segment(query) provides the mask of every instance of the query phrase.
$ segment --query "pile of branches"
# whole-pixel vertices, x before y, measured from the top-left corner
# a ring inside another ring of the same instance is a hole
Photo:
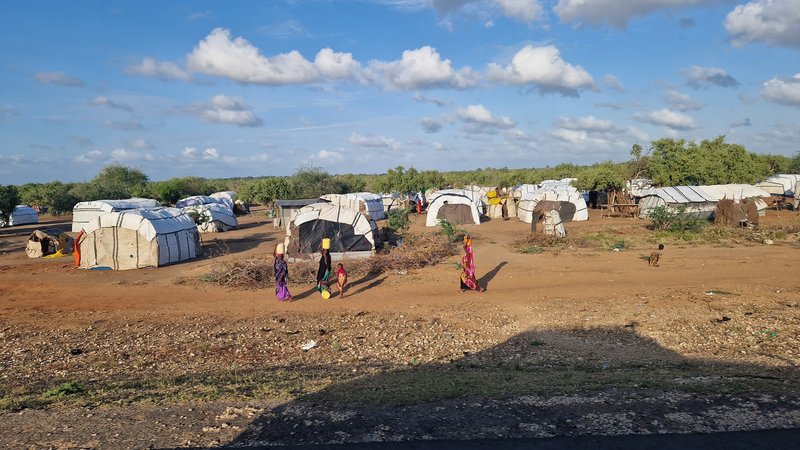
[[[422,235],[410,234],[405,238],[402,246],[375,255],[369,258],[342,261],[350,278],[372,275],[378,275],[386,272],[416,269],[437,264],[458,252],[458,247],[442,234],[426,234]],[[230,259],[221,263],[210,273],[200,278],[204,281],[238,290],[259,289],[274,287],[275,283],[273,259],[253,257],[244,259]],[[314,285],[319,262],[314,259],[289,263],[289,283]],[[338,263],[334,262],[334,271]]]

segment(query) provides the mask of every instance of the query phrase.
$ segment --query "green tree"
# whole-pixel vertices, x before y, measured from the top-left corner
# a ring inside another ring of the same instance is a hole
[[[58,215],[71,212],[74,207],[80,200],[73,192],[74,184],[70,183],[66,184],[58,181],[47,183],[29,183],[19,187],[19,193],[21,202],[29,205],[36,205],[47,208],[49,214]]]
[[[340,194],[345,193],[342,184],[332,176],[321,168],[315,167],[302,167],[292,175],[290,183],[292,196],[295,198],[316,198],[326,194]]]
[[[796,174],[800,174],[800,151],[798,151],[791,159],[791,160],[788,172],[790,172]]]
[[[616,164],[610,161],[605,161],[584,169],[577,177],[577,180],[572,182],[573,186],[582,191],[607,191],[613,189],[620,189],[624,186],[626,179],[626,172],[627,168],[625,164]]]
[[[77,191],[80,198],[88,200],[112,199],[122,199],[146,195],[148,187],[148,178],[141,170],[120,165],[110,165],[105,168],[88,183],[84,185],[79,186]]]
[[[350,174],[346,174],[334,177],[341,186],[346,193],[363,192],[367,190],[368,181],[366,176],[361,175]]]
[[[287,179],[280,177],[269,177],[264,179],[252,180],[242,183],[238,186],[237,195],[239,198],[248,203],[270,204],[279,199],[283,199],[298,198],[292,195],[292,187]]]
[[[10,214],[12,213],[14,209],[20,202],[17,186],[10,185],[4,186],[0,185],[0,217],[3,221],[8,222]]]

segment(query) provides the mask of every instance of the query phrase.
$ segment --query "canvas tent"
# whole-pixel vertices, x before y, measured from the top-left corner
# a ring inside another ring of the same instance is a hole
[[[198,231],[202,233],[213,232],[224,232],[238,227],[238,222],[233,212],[226,204],[220,203],[209,203],[205,204],[180,208],[184,212],[194,219],[197,224]]]
[[[210,197],[214,198],[227,206],[233,211],[234,209],[234,198],[237,194],[233,191],[223,191],[219,192],[211,193]]]
[[[526,194],[519,202],[517,206],[517,217],[525,223],[531,223],[534,217],[534,212],[539,211],[545,212],[551,210],[559,211],[560,218],[563,222],[576,221],[584,221],[588,220],[588,208],[585,199],[582,194],[575,190],[571,191],[567,190],[540,190],[531,194]]]
[[[743,199],[751,199],[755,206],[759,216],[764,216],[767,208],[767,203],[763,200],[770,197],[770,193],[762,189],[755,186],[744,184],[726,184],[724,185],[713,185],[699,186],[708,196],[718,201],[725,199],[732,200],[739,202]]]
[[[197,195],[199,196],[191,196],[177,201],[175,205],[176,208],[183,208],[191,206],[195,206],[209,204],[217,204],[221,203],[224,204],[220,199],[208,196]]]
[[[288,253],[316,253],[324,237],[331,239],[330,253],[359,252],[374,252],[376,245],[377,226],[373,220],[358,211],[338,204],[319,202],[301,208],[291,221],[287,231],[286,246]]]
[[[278,228],[282,226],[288,230],[291,221],[296,215],[299,210],[306,206],[319,202],[319,199],[299,199],[295,200],[277,200],[273,203],[277,209],[277,214],[273,221],[274,228]]]
[[[35,224],[39,222],[38,213],[32,207],[25,205],[17,205],[9,215],[7,223],[3,218],[0,218],[0,227],[24,225],[29,224]]]
[[[31,258],[38,258],[53,254],[61,250],[63,254],[67,254],[72,253],[74,245],[74,238],[67,236],[65,232],[58,228],[52,228],[48,229],[40,229],[34,230],[29,237],[26,247],[26,254]]]
[[[458,189],[448,189],[435,192],[431,195],[427,210],[426,226],[437,226],[441,218],[455,224],[480,224],[480,217],[482,213],[483,207],[478,193],[466,190]]]
[[[84,226],[84,233],[80,237],[76,245],[80,255],[80,268],[88,268],[106,267],[116,270],[122,270],[161,266],[197,257],[202,253],[197,227],[192,219],[178,208],[156,208],[152,209],[140,209],[112,212],[97,216]]]
[[[161,207],[158,201],[152,199],[138,198],[129,198],[131,199],[113,200],[100,200],[77,203],[73,209],[73,215],[72,232],[79,232],[85,228],[85,225],[99,216],[111,212],[115,212],[135,209],[150,208],[157,208]]]
[[[359,193],[337,194],[328,194],[320,197],[321,200],[340,205],[367,215],[373,220],[382,220],[386,218],[383,201],[381,196],[377,194],[366,192],[357,192]]]
[[[648,218],[651,211],[658,206],[663,206],[674,209],[680,207],[685,208],[685,214],[709,220],[715,212],[718,201],[725,199],[739,201],[743,198],[752,199],[757,209],[759,215],[764,216],[767,205],[762,198],[769,197],[769,193],[762,189],[750,185],[740,184],[730,184],[726,185],[690,186],[663,187],[653,189],[639,201],[639,218]]]
[[[512,196],[516,199],[520,199],[527,194],[532,194],[536,192],[540,189],[539,185],[535,184],[522,184],[514,187],[512,191]]]
[[[800,175],[796,174],[780,174],[768,178],[754,185],[768,192],[773,195],[793,198],[791,202],[795,210],[800,208]]]

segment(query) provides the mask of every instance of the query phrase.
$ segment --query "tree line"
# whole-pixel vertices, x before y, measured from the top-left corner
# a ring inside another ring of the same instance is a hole
[[[607,161],[583,166],[567,163],[552,167],[519,169],[489,168],[461,171],[418,170],[401,166],[388,170],[385,174],[355,174],[333,175],[318,167],[302,167],[290,176],[275,176],[215,179],[190,176],[173,178],[163,181],[151,181],[141,170],[120,165],[112,165],[102,169],[90,182],[74,183],[29,183],[18,186],[0,186],[0,211],[9,212],[17,204],[37,205],[48,209],[51,214],[70,213],[75,204],[82,201],[144,197],[156,199],[165,205],[174,205],[179,199],[194,195],[208,195],[214,192],[229,190],[236,191],[239,199],[249,203],[269,204],[279,199],[316,198],[324,194],[368,191],[412,193],[426,190],[471,185],[507,187],[527,183],[534,184],[549,179],[578,178],[572,184],[580,190],[596,190],[621,189],[629,178],[648,178],[663,186],[743,183],[750,184],[775,173],[800,173],[800,151],[792,157],[749,152],[742,145],[725,142],[725,136],[697,142],[666,138],[655,141],[646,149],[634,144],[629,161],[617,162]]]

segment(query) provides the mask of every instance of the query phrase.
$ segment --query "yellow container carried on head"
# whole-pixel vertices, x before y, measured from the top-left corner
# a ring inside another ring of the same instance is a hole
[[[322,241],[322,248],[325,249],[329,250],[330,248],[331,242],[330,238],[323,238]]]

